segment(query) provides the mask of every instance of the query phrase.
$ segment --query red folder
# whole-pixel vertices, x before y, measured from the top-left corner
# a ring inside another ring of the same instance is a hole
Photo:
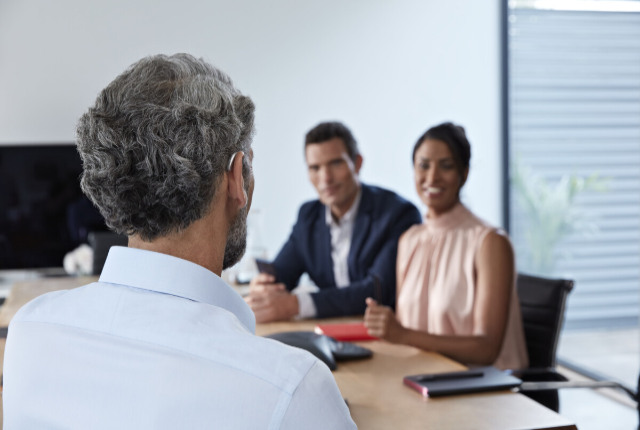
[[[366,328],[363,323],[343,323],[341,324],[318,324],[315,328],[315,333],[325,335],[333,338],[339,341],[349,341],[347,342],[355,341],[378,340],[378,338],[369,335]]]

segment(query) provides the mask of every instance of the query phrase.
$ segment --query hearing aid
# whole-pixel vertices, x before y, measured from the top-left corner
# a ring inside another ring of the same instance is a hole
[[[242,156],[244,156],[244,152],[243,151],[239,151],[234,153],[231,157],[227,167],[226,171],[229,172],[231,171],[235,158],[238,153],[242,154]],[[245,200],[245,204],[244,205],[241,209],[245,208],[247,206],[248,202],[248,196],[244,186],[244,179],[241,174],[242,186],[241,186],[244,196]]]

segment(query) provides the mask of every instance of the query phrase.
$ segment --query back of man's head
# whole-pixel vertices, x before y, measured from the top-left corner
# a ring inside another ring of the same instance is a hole
[[[305,148],[311,144],[323,143],[335,138],[340,138],[343,142],[346,148],[347,153],[352,160],[355,160],[358,155],[360,154],[357,143],[349,128],[340,122],[322,122],[310,130],[305,137]]]
[[[121,234],[136,235],[146,242],[183,229],[207,214],[231,156],[238,151],[249,152],[254,128],[254,105],[250,98],[241,94],[226,74],[204,61],[187,54],[177,54],[172,56],[157,55],[140,60],[119,76],[100,93],[94,105],[80,118],[77,128],[77,147],[83,163],[82,189],[98,208],[109,227]],[[242,176],[248,176],[250,167],[245,160]]]

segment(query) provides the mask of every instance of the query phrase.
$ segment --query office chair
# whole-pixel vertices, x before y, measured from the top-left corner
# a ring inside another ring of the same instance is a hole
[[[526,382],[569,381],[556,371],[556,351],[564,317],[566,300],[573,287],[573,281],[560,279],[554,280],[519,274],[517,278],[517,291],[520,302],[526,344],[529,357],[529,369],[513,370],[513,374]],[[558,390],[526,391],[521,389],[522,393],[551,409],[557,412],[559,408]]]
[[[529,356],[529,368],[509,371],[513,376],[518,376],[523,382],[519,389],[521,393],[557,412],[559,411],[558,389],[565,388],[619,388],[626,392],[633,400],[637,401],[637,394],[616,382],[606,381],[570,381],[556,371],[556,352],[563,321],[567,296],[572,289],[574,284],[572,280],[548,279],[519,274],[517,280],[517,290],[521,306],[526,345]]]

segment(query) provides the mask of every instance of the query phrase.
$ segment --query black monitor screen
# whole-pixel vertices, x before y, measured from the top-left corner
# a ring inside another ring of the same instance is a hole
[[[86,241],[89,231],[106,231],[103,219],[87,198],[82,194],[79,183],[82,164],[74,144],[67,145],[50,145],[0,146],[0,269],[27,269],[62,266],[64,255]]]

